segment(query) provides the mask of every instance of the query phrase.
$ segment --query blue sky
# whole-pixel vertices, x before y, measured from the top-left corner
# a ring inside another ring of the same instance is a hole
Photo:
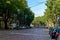
[[[32,8],[31,9],[34,13],[36,18],[38,16],[43,16],[44,14],[45,8],[46,10],[46,4],[45,6],[46,0],[27,0],[28,6]],[[41,3],[42,2],[44,3]]]

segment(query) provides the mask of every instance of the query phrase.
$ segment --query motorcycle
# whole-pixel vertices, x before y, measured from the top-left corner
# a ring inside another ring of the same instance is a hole
[[[58,33],[53,31],[53,32],[50,33],[51,40],[52,39],[53,39],[57,40],[59,36],[59,34]]]

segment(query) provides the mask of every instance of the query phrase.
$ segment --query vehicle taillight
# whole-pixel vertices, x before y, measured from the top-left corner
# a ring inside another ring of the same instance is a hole
[[[56,36],[59,36],[60,34],[56,33]]]

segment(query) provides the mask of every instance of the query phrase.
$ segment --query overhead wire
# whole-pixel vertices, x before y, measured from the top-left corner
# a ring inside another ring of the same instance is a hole
[[[40,2],[34,5],[29,7],[30,8],[35,7],[41,4],[45,3],[45,0],[44,2]]]

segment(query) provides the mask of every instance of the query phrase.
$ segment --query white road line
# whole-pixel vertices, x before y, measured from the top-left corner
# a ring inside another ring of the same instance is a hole
[[[37,36],[48,36],[49,38],[49,35],[42,35],[40,34],[41,35],[37,34],[25,33],[9,33],[11,34],[15,34],[26,35]]]

